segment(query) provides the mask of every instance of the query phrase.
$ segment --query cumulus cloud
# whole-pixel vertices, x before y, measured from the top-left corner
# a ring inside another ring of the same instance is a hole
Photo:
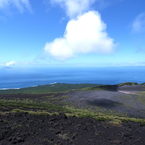
[[[9,61],[11,62],[7,62],[6,65],[6,66],[10,66],[16,64],[18,62],[14,61]]]
[[[68,22],[63,36],[59,38],[57,38],[53,41],[51,42],[47,42],[44,48],[45,52],[50,56],[56,59],[62,60],[66,60],[72,57],[76,57],[78,54],[97,53],[108,53],[112,52],[114,47],[115,47],[114,40],[108,36],[107,32],[106,31],[106,25],[102,20],[100,15],[99,12],[95,11],[88,11],[91,9],[91,5],[98,0],[51,0],[51,3],[60,5],[65,11],[67,16],[70,18],[69,22]]]
[[[95,11],[90,11],[88,12],[83,14],[78,16],[79,17],[70,20],[67,24],[65,32],[63,37],[59,38],[57,38],[52,42],[46,43],[44,49],[46,53],[56,59],[62,60],[66,60],[69,58],[74,57],[78,54],[95,53],[108,53],[112,52],[115,45],[113,39],[109,37],[106,31],[106,25],[101,19],[101,17],[99,13]]]
[[[66,11],[67,16],[69,16],[71,18],[81,14],[89,10],[91,5],[93,4],[91,3],[93,3],[97,0],[51,0],[52,5],[53,4],[57,4],[62,6],[61,7]]]
[[[12,7],[16,7],[20,12],[24,12],[25,9],[29,9],[27,10],[31,11],[31,7],[29,1],[30,0],[0,0],[0,9],[4,10],[7,9],[11,8]]]
[[[132,31],[135,33],[141,32],[145,31],[145,13],[142,13],[138,15],[134,21],[132,25]]]

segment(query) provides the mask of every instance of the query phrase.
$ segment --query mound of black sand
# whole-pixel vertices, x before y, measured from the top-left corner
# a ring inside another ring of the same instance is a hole
[[[65,114],[61,113],[57,116],[42,116],[30,115],[27,113],[18,113],[14,114],[6,114],[0,116],[0,145],[10,145],[14,144],[23,145],[75,145],[111,145],[115,144],[130,145],[145,145],[145,136],[144,138],[145,130],[145,126],[139,123],[131,122],[127,123],[123,123],[121,127],[109,125],[108,122],[101,121],[97,121],[91,118],[87,118],[67,117]]]

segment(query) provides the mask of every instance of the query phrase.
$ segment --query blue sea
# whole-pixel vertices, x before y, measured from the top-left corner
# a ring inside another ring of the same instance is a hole
[[[78,84],[82,83],[101,84],[116,84],[126,82],[134,82],[141,83],[145,82],[145,66],[139,67],[133,66],[135,67],[95,67],[65,68],[25,68],[21,69],[7,68],[1,68],[0,71],[0,89],[16,88],[20,88],[29,87],[47,84],[58,83],[65,83]]]

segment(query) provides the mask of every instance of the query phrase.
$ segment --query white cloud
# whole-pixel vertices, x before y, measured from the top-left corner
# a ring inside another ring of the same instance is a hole
[[[89,10],[91,5],[93,4],[91,3],[93,3],[97,0],[51,0],[52,5],[53,4],[57,4],[61,5],[61,6],[66,12],[67,16],[71,17],[69,18],[76,17],[74,16],[80,15],[85,12]]]
[[[50,56],[56,59],[62,60],[66,60],[72,57],[76,57],[78,54],[97,53],[108,53],[112,52],[114,47],[115,47],[114,40],[108,36],[107,32],[106,31],[106,25],[101,19],[101,18],[100,14],[96,11],[88,11],[91,9],[91,5],[96,1],[100,2],[100,0],[51,0],[51,3],[60,5],[65,11],[68,17],[70,17],[70,21],[68,22],[63,36],[59,38],[56,38],[54,41],[46,43],[46,44],[44,48],[45,52]]]
[[[112,52],[115,45],[113,42],[114,41],[113,39],[109,37],[106,31],[106,25],[101,19],[101,17],[99,13],[95,11],[90,11],[86,13],[81,15],[80,15],[75,19],[70,20],[67,25],[66,28],[64,35],[62,38],[56,38],[53,42],[47,43],[46,44],[44,48],[45,52],[49,55],[56,59],[63,60],[65,60],[69,58],[74,57],[78,54],[95,53],[108,53]]]
[[[132,31],[135,33],[141,32],[145,31],[145,13],[142,13],[138,15],[134,21],[132,25]]]
[[[9,9],[13,7],[16,7],[20,12],[24,12],[26,8],[27,9],[30,11],[31,11],[31,7],[29,1],[30,0],[0,0],[0,9],[5,10],[5,9]]]
[[[18,62],[14,61],[9,61],[11,62],[7,62],[6,65],[6,66],[10,66],[16,64]]]

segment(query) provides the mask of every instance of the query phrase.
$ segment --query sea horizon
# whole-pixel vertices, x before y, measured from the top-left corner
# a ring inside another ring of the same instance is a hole
[[[102,85],[106,84],[113,85],[125,82],[136,82],[140,84],[145,82],[144,76],[145,72],[145,66],[124,66],[120,67],[114,66],[116,67],[71,67],[67,68],[63,67],[57,68],[22,68],[24,69],[8,68],[0,69],[0,89],[17,89],[29,87],[34,87],[34,86],[50,84],[55,83],[59,83],[78,84],[87,84],[85,83],[92,84],[102,84]]]

